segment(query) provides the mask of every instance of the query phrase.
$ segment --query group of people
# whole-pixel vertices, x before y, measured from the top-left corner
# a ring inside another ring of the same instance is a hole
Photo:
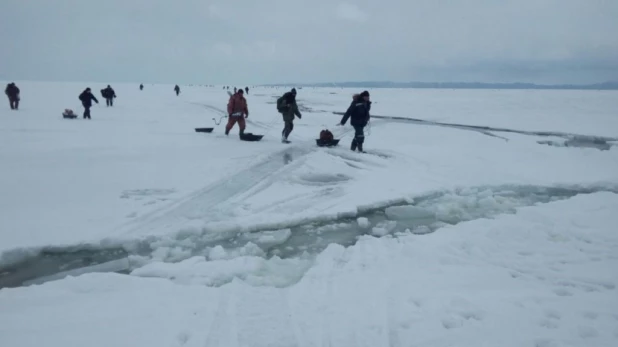
[[[364,152],[363,147],[365,138],[364,133],[364,128],[368,125],[370,118],[370,110],[371,106],[370,95],[368,91],[363,91],[362,93],[354,95],[352,102],[343,116],[338,126],[343,126],[349,120],[355,131],[350,147],[352,151]],[[282,114],[284,125],[281,135],[281,143],[290,143],[288,138],[293,130],[295,116],[302,120],[302,115],[296,102],[297,90],[293,88],[277,99],[277,111]],[[243,136],[246,126],[245,120],[249,115],[248,105],[242,88],[236,89],[235,93],[231,95],[227,105],[228,121],[225,128],[225,134],[229,135],[230,130],[238,123],[239,129],[239,136]]]
[[[351,144],[351,150],[363,152],[364,137],[364,128],[369,123],[370,117],[369,113],[371,106],[369,91],[364,91],[353,96],[353,100],[338,125],[343,127],[349,119],[355,131]],[[234,88],[235,92],[231,95],[227,105],[228,121],[225,128],[225,132],[227,136],[236,123],[239,127],[239,136],[243,136],[246,126],[245,120],[249,115],[248,104],[244,96],[245,90],[248,94],[248,88]],[[288,138],[293,130],[295,117],[302,118],[296,99],[297,90],[293,88],[277,99],[277,111],[282,114],[284,125],[281,135],[281,143],[290,143]],[[90,110],[93,101],[99,103],[89,87],[78,96],[84,108],[83,119],[91,119]],[[20,98],[20,90],[14,82],[7,85],[5,91],[12,110],[18,110]],[[113,106],[113,99],[117,97],[114,89],[109,85],[100,92],[105,99],[108,107]],[[177,84],[174,89],[176,95],[180,94],[180,89]],[[143,90],[143,84],[140,84],[140,90]]]
[[[248,86],[244,88],[244,91],[247,93],[245,94],[249,94],[249,88]],[[234,95],[239,89],[239,88],[235,87],[233,88],[234,90]],[[228,86],[224,86],[223,89],[226,90],[226,89],[228,90],[231,88]],[[243,88],[240,88],[240,90],[241,89]]]
[[[99,103],[98,99],[92,94],[91,88],[88,87],[79,95],[78,99],[81,101],[84,108],[83,119],[91,119],[90,109],[92,106],[92,101]],[[106,100],[106,104],[108,107],[113,106],[113,99],[116,98],[116,94],[113,88],[108,84],[107,87],[101,90],[101,94]]]

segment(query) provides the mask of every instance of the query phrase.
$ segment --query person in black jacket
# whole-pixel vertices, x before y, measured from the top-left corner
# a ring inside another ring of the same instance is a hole
[[[106,104],[109,108],[109,106],[113,106],[113,99],[117,97],[116,96],[115,92],[111,87],[109,84],[105,89],[101,90],[102,95],[106,100]]]
[[[19,105],[20,97],[20,90],[13,81],[12,83],[7,84],[5,91],[5,93],[9,99],[10,107],[13,110],[17,110]]]
[[[143,84],[140,84],[139,89],[140,87],[140,91],[143,90],[144,87]]]
[[[351,144],[351,150],[355,151],[357,148],[359,152],[363,152],[364,134],[364,127],[368,124],[370,117],[369,113],[371,105],[370,96],[368,91],[363,91],[362,93],[353,96],[353,101],[344,115],[339,125],[344,126],[349,117],[351,118],[350,122],[355,130],[355,135]]]
[[[180,87],[177,85],[176,84],[174,90],[177,96],[179,95],[180,91]]]
[[[79,100],[81,101],[83,106],[85,110],[84,111],[83,118],[86,119],[91,119],[90,112],[90,108],[92,104],[93,99],[97,104],[99,103],[95,96],[91,93],[91,89],[90,88],[86,88],[79,96]]]

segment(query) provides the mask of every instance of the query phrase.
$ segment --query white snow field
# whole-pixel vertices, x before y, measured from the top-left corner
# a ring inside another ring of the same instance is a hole
[[[297,89],[303,119],[296,119],[290,145],[279,142],[283,125],[274,101],[289,88],[252,87],[247,96],[250,113],[246,131],[265,135],[261,142],[240,142],[236,126],[228,137],[222,133],[226,118],[218,125],[229,97],[221,87],[181,86],[181,96],[174,95],[172,85],[112,84],[118,96],[113,107],[107,107],[99,92],[106,84],[17,82],[23,94],[19,111],[0,107],[0,281],[45,272],[53,259],[58,271],[71,269],[76,256],[96,258],[100,249],[123,251],[126,270],[119,274],[103,267],[37,281],[20,280],[0,290],[0,346],[533,346],[618,346],[618,107],[617,91],[371,90],[372,114],[527,131],[567,133],[546,135],[442,126],[375,117],[366,131],[365,154],[349,151],[353,128],[334,126],[358,90],[335,88]],[[100,103],[92,108],[92,120],[82,120],[78,94],[90,86]],[[342,141],[334,148],[317,148],[315,138],[327,127]],[[63,109],[72,108],[81,118],[62,119]],[[196,133],[195,127],[215,127],[213,133]]]

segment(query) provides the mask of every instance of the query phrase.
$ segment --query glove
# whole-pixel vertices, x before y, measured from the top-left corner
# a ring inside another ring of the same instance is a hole
[[[302,119],[302,115],[298,115],[298,118],[301,119]]]

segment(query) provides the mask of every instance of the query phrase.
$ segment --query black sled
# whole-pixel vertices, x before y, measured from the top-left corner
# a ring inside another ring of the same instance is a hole
[[[325,140],[323,139],[316,139],[316,142],[317,146],[322,147],[332,147],[337,146],[340,140],[340,139]]]
[[[63,118],[68,119],[73,119],[77,118],[77,114],[76,114],[70,109],[65,109],[63,113],[62,112]]]
[[[244,133],[240,135],[240,139],[243,141],[248,141],[253,142],[260,141],[263,137],[265,135],[257,135],[250,133]]]
[[[196,133],[197,132],[210,133],[215,129],[213,128],[195,128]]]

